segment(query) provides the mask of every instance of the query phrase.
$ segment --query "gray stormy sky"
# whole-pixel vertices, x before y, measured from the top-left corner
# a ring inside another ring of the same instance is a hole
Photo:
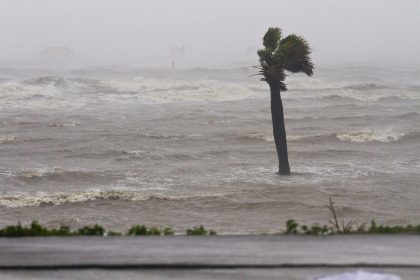
[[[249,60],[256,56],[248,54],[245,51],[251,47],[260,45],[261,38],[268,26],[280,26],[285,34],[296,33],[304,36],[310,43],[313,49],[313,59],[316,64],[323,65],[344,63],[367,64],[379,62],[399,64],[410,63],[420,63],[420,0],[210,0],[0,0],[0,61],[3,65],[26,62],[34,63],[39,60],[39,51],[50,46],[66,46],[74,50],[77,59],[93,64],[122,64],[165,65],[169,63],[168,50],[177,45],[185,45],[188,63],[195,66],[202,65],[227,64],[234,61]]]

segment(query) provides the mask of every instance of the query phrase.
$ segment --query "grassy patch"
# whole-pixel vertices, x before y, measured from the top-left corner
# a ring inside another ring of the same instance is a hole
[[[74,232],[73,235],[90,236],[104,236],[105,232],[106,232],[104,228],[100,225],[96,224],[92,226],[86,226],[81,228],[76,231],[78,232]]]

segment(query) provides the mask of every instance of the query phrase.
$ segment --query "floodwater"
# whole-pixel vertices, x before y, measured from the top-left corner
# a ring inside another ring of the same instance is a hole
[[[252,76],[253,68],[175,70],[110,67],[66,70],[14,69],[0,69],[0,225],[25,223],[35,219],[52,227],[64,223],[75,227],[98,222],[112,229],[124,230],[133,224],[171,226],[181,231],[190,226],[202,224],[224,233],[260,233],[277,232],[283,228],[286,220],[292,218],[305,223],[327,223],[331,215],[325,207],[330,196],[334,201],[340,220],[364,223],[374,218],[385,224],[420,222],[420,69],[349,67],[319,69],[312,78],[296,75],[286,78],[289,90],[283,94],[292,176],[277,176],[277,158],[272,135],[269,93],[268,85]]]

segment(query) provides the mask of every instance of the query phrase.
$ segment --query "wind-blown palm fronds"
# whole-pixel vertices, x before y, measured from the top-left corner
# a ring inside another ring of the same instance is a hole
[[[276,85],[282,91],[288,90],[283,80],[286,78],[285,70],[292,73],[304,73],[310,76],[313,74],[313,64],[310,58],[311,49],[306,40],[300,36],[292,34],[284,38],[281,37],[281,29],[274,27],[276,28],[269,28],[264,37],[263,38],[263,44],[265,48],[258,50],[260,66],[256,67],[259,69],[259,73],[262,77],[261,80],[266,81],[271,85]]]

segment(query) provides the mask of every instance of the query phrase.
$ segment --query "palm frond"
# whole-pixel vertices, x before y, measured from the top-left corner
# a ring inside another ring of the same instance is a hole
[[[264,48],[257,51],[259,58],[260,66],[256,67],[258,70],[258,75],[262,76],[261,80],[267,82],[271,85],[283,91],[287,90],[286,85],[283,83],[286,77],[285,70],[294,73],[302,72],[308,75],[313,75],[313,63],[311,62],[310,55],[311,51],[309,45],[305,39],[296,35],[290,35],[283,39],[281,37],[281,32],[280,28],[270,27],[262,39]]]
[[[288,36],[281,40],[276,54],[279,58],[277,59],[281,60],[285,70],[294,73],[302,72],[310,76],[313,74],[313,70],[314,66],[310,58],[311,51],[310,47],[308,43],[305,39],[297,35],[293,34]]]
[[[263,37],[263,44],[266,49],[273,51],[275,51],[279,45],[281,37],[281,32],[280,28],[276,27],[270,27]]]

